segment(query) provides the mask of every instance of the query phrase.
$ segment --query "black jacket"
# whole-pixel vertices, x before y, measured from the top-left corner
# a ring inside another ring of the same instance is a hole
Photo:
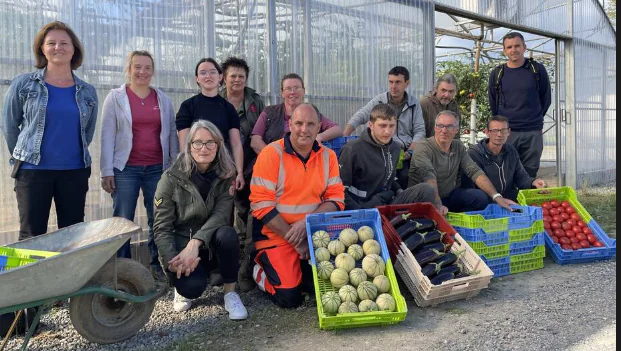
[[[487,146],[489,139],[485,139],[470,147],[468,152],[473,161],[483,170],[496,189],[504,198],[516,200],[519,189],[531,189],[534,179],[528,175],[520,161],[517,151],[512,145],[505,144],[498,156],[493,155]],[[462,180],[461,187],[466,188],[472,188],[477,187],[470,178],[462,174]]]
[[[341,151],[339,158],[340,174],[345,190],[345,210],[351,210],[363,208],[369,208],[389,204],[396,192],[400,187],[396,179],[396,168],[400,152],[399,144],[393,141],[386,145],[377,144],[370,135],[370,128],[362,133],[360,138],[348,141]]]

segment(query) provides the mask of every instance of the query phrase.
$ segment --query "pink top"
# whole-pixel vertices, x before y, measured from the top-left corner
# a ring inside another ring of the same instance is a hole
[[[163,164],[163,153],[160,139],[161,129],[161,124],[160,109],[158,102],[157,95],[152,88],[146,99],[140,99],[128,86],[126,90],[131,110],[132,120],[132,132],[133,134],[132,147],[127,164],[131,166],[147,166]]]
[[[260,115],[252,131],[251,135],[258,135],[265,136],[267,115],[264,110]],[[337,126],[338,124],[334,122],[325,116],[321,115],[321,124],[320,133],[330,128]],[[290,130],[289,125],[289,121],[291,117],[285,113],[285,117],[284,130],[282,136],[291,131]]]

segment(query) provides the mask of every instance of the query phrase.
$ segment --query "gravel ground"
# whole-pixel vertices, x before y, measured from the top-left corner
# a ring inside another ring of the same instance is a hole
[[[283,310],[275,307],[257,290],[241,296],[252,316],[245,322],[230,322],[222,306],[222,289],[217,287],[210,289],[187,313],[175,313],[172,309],[172,292],[159,300],[149,323],[134,337],[120,344],[104,346],[90,343],[77,334],[71,325],[66,307],[55,308],[42,318],[44,325],[40,334],[31,341],[29,350],[245,350],[296,349],[301,350],[326,349],[360,350],[361,346],[369,350],[545,350],[599,351],[616,349],[616,261],[560,266],[547,257],[544,269],[496,279],[476,297],[470,300],[450,302],[431,308],[418,308],[403,284],[402,291],[408,302],[408,314],[405,321],[394,326],[336,331],[320,331],[318,325],[314,300],[307,301],[304,306],[294,310]],[[15,349],[21,339],[11,340],[8,349]]]

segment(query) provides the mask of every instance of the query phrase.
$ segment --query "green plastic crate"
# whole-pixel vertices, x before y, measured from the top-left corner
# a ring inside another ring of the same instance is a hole
[[[54,252],[37,250],[23,249],[14,248],[8,247],[0,247],[0,256],[5,256],[19,258],[30,259],[35,260],[39,260],[55,256],[61,254],[58,252]]]
[[[396,312],[379,311],[375,312],[365,312],[330,315],[324,313],[321,301],[321,297],[325,292],[333,291],[338,293],[337,289],[333,287],[329,281],[319,279],[317,273],[316,266],[312,265],[312,267],[317,303],[318,316],[320,329],[340,329],[397,324],[405,319],[407,311],[407,306],[405,300],[400,292],[399,287],[390,258],[385,262],[385,275],[389,279],[391,286],[390,295],[395,299],[396,305]]]
[[[520,190],[517,199],[520,205],[532,205],[536,204],[539,205],[544,202],[553,200],[562,201],[568,201],[576,210],[576,211],[582,218],[585,223],[589,223],[591,221],[592,217],[581,204],[578,200],[575,190],[570,187],[558,187],[554,188],[546,188],[545,190],[549,192],[549,194],[540,194],[541,189]]]
[[[532,226],[528,228],[516,229],[509,231],[509,243],[527,241],[532,239],[535,234],[544,232],[544,225],[543,220],[539,220],[534,222]]]
[[[532,240],[534,236],[544,231],[542,222],[538,221],[529,228],[521,229],[517,229],[509,232],[510,238],[511,238],[509,243],[500,245],[489,246],[482,242],[467,242],[479,256],[483,256],[486,260],[491,260],[510,256],[511,247],[511,243],[527,241]],[[524,254],[520,255],[513,255],[511,259],[517,261],[535,258],[530,256],[523,258],[523,256],[532,254]],[[544,246],[539,246],[535,249],[539,253],[536,255],[541,255],[545,256],[545,250]]]
[[[514,274],[540,269],[544,267],[543,258],[536,258],[528,260],[517,262],[511,262],[510,267],[510,274]]]
[[[1,256],[0,254],[0,272],[26,265],[37,262],[37,260],[35,259],[29,259],[25,258],[13,257]]]
[[[468,245],[480,256],[484,257],[489,260],[506,257],[509,256],[510,248],[510,243],[505,244],[492,246],[488,246],[483,242],[468,242]]]
[[[511,255],[510,258],[510,262],[511,264],[534,260],[535,259],[541,259],[545,257],[545,245],[539,245],[534,248],[532,252],[524,254],[516,255]]]
[[[509,221],[508,217],[495,219],[486,219],[481,215],[470,215],[463,213],[448,212],[446,216],[447,221],[453,226],[475,229],[483,229],[485,232],[490,233],[505,231],[509,229]]]

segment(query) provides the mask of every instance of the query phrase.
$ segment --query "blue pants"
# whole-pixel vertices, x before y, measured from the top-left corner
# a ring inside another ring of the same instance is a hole
[[[448,208],[450,212],[458,212],[477,211],[485,209],[490,202],[490,198],[486,193],[479,189],[473,189],[455,188],[448,196],[441,199],[444,206]]]
[[[154,197],[157,186],[162,174],[162,165],[155,165],[151,166],[126,166],[121,172],[114,167],[115,186],[115,190],[112,194],[113,204],[113,216],[125,218],[132,221],[134,220],[136,207],[140,189],[142,190],[148,222],[148,247],[151,257],[150,262],[151,266],[159,268],[158,255],[157,247],[154,241],[153,223],[154,221]],[[117,251],[117,257],[131,258],[130,244],[129,241]]]

